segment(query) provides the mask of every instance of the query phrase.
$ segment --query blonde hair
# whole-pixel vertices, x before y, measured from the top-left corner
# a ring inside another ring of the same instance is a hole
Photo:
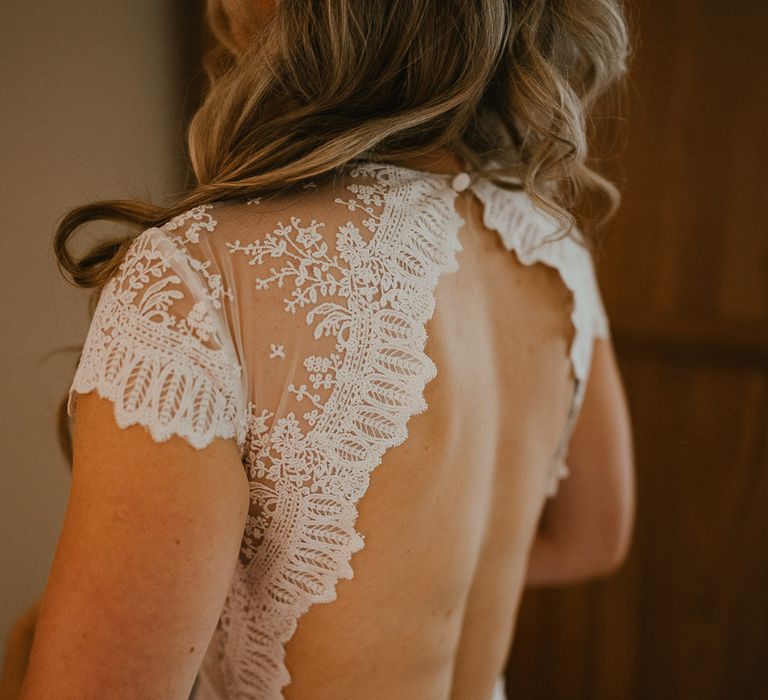
[[[105,200],[73,208],[60,222],[53,243],[56,259],[78,287],[101,287],[118,265],[132,239],[102,243],[78,261],[71,256],[65,245],[78,227],[88,221],[103,219],[125,222],[140,229],[157,226],[196,205],[233,197],[266,195],[333,174],[337,168],[357,159],[383,161],[445,148],[461,157],[475,172],[492,177],[516,176],[535,200],[571,226],[574,209],[586,191],[603,196],[603,221],[614,212],[620,197],[615,185],[587,165],[587,119],[592,103],[625,73],[629,50],[626,24],[621,4],[613,0],[343,0],[329,1],[281,0],[267,19],[248,28],[249,45],[240,51],[219,0],[208,0],[205,17],[216,41],[203,60],[210,87],[190,124],[186,138],[196,184],[171,207],[130,200]]]
[[[558,216],[569,232],[576,221],[574,213],[586,193],[602,199],[600,223],[612,215],[620,201],[616,186],[587,165],[587,119],[596,100],[624,75],[630,50],[623,6],[615,0],[283,0],[262,20],[256,17],[256,0],[242,0],[240,7],[245,22],[234,35],[221,0],[207,0],[206,19],[215,43],[203,58],[209,88],[187,131],[187,146],[196,183],[174,205],[165,207],[134,200],[107,200],[76,207],[63,216],[52,241],[58,265],[80,287],[102,288],[120,263],[133,237],[100,243],[77,261],[66,248],[70,238],[84,222],[103,219],[127,223],[141,232],[201,204],[241,196],[265,196],[293,188],[310,179],[318,183],[344,165],[357,160],[379,161],[418,156],[440,147],[458,156],[473,171],[503,184],[506,176],[518,178],[535,201]],[[581,226],[587,241],[592,233]]]

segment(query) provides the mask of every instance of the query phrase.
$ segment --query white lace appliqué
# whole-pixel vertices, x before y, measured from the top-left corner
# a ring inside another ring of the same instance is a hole
[[[276,418],[269,410],[252,411],[245,459],[252,481],[252,505],[237,571],[207,658],[219,668],[229,699],[279,698],[290,677],[284,663],[284,645],[294,633],[299,618],[312,604],[335,601],[337,580],[352,577],[351,555],[363,547],[364,536],[355,530],[356,504],[368,487],[370,475],[387,448],[400,444],[407,438],[407,418],[426,409],[422,388],[436,375],[435,365],[425,353],[425,323],[433,315],[435,289],[440,275],[457,269],[458,231],[463,221],[453,208],[454,191],[425,180],[407,187],[397,186],[395,171],[362,165],[350,171],[353,177],[367,177],[373,183],[348,185],[355,197],[334,201],[356,215],[360,223],[348,221],[335,232],[335,252],[331,252],[321,232],[323,223],[292,218],[259,241],[228,243],[231,255],[247,255],[254,266],[270,261],[270,273],[256,279],[257,288],[286,287],[285,311],[295,314],[303,310],[316,338],[333,336],[336,348],[326,356],[310,356],[303,360],[308,382],[288,388],[308,409],[299,417],[294,411]],[[392,217],[394,212],[409,209],[410,198],[427,205],[407,222]]]
[[[68,413],[74,416],[77,393],[87,393],[94,389],[113,402],[116,422],[121,428],[140,423],[147,428],[156,442],[164,441],[177,433],[197,448],[205,447],[214,437],[235,437],[240,445],[245,439],[244,393],[240,384],[241,368],[226,339],[226,331],[216,312],[226,291],[215,276],[208,279],[208,290],[204,289],[197,274],[205,275],[207,265],[188,257],[161,229],[151,228],[134,239],[116,274],[102,290],[69,393]],[[171,231],[188,219],[204,216],[202,208],[178,217],[165,230]],[[211,223],[197,221],[188,230],[189,239],[176,238],[176,244],[195,240],[199,226],[211,227]]]

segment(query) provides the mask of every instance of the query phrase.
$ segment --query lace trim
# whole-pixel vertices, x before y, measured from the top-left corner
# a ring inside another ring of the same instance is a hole
[[[100,396],[113,402],[116,423],[122,428],[137,424],[145,425],[156,442],[164,442],[177,433],[199,450],[209,444],[214,437],[235,438],[242,447],[246,435],[240,365],[224,343],[220,323],[209,307],[210,298],[193,286],[195,301],[185,316],[177,318],[171,311],[195,278],[189,271],[190,259],[180,260],[183,251],[172,245],[160,229],[150,228],[134,239],[117,272],[104,287],[88,331],[82,354],[69,391],[67,409],[70,416],[75,414],[77,394],[96,390]],[[184,219],[177,217],[177,225]]]
[[[498,232],[506,248],[514,251],[521,262],[529,265],[541,262],[556,269],[573,296],[573,306],[571,314],[574,336],[568,353],[576,380],[572,403],[564,432],[551,469],[547,477],[546,493],[549,498],[556,495],[560,480],[570,475],[565,459],[568,444],[582,403],[592,356],[593,337],[609,337],[609,325],[596,282],[591,254],[583,242],[579,243],[569,236],[554,237],[561,231],[560,223],[546,212],[535,206],[528,195],[523,192],[502,190],[487,180],[479,180],[471,186],[483,202],[483,220],[485,226]]]
[[[307,370],[327,372],[332,390],[326,402],[303,416],[313,427],[304,435],[293,413],[279,420],[268,439],[266,427],[267,412],[252,417],[250,464],[262,481],[253,487],[260,514],[247,524],[247,562],[238,561],[232,587],[203,665],[220,680],[230,699],[278,698],[291,677],[284,663],[284,646],[296,630],[300,616],[314,604],[335,601],[337,580],[354,577],[349,558],[364,546],[364,535],[356,531],[357,503],[367,489],[370,475],[387,449],[406,441],[408,417],[426,410],[423,387],[436,376],[436,366],[425,353],[426,323],[433,316],[436,288],[440,275],[457,270],[458,230],[464,222],[454,208],[455,191],[423,178],[411,180],[401,170],[361,163],[349,171],[352,176],[372,176],[374,185],[349,185],[355,199],[334,201],[366,216],[363,223],[374,235],[366,245],[352,221],[338,228],[337,250],[347,266],[340,265],[337,256],[329,257],[314,220],[306,226],[292,216],[292,227],[299,232],[294,241],[285,240],[287,227],[281,225],[263,242],[232,245],[231,253],[248,253],[259,264],[264,256],[289,258],[287,265],[256,284],[260,289],[294,274],[296,289],[285,301],[289,313],[308,304],[307,324],[315,324],[315,337],[329,333],[337,338],[336,352],[327,358],[307,358]],[[326,275],[310,276],[309,260],[321,265]],[[346,303],[316,302],[321,294],[346,299]]]

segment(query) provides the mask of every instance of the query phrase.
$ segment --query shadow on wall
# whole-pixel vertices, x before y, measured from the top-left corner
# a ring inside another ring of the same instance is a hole
[[[63,328],[82,340],[85,319],[82,313],[86,294],[71,289],[57,271],[49,248],[56,223],[69,208],[105,197],[132,197],[156,199],[181,190],[187,177],[184,132],[187,121],[196,108],[204,85],[199,52],[203,0],[175,0],[171,3],[131,0],[95,7],[69,0],[46,7],[43,13],[31,4],[5,3],[0,10],[5,70],[2,77],[7,142],[3,149],[9,181],[3,181],[5,225],[31,234],[25,244],[7,252],[2,296],[12,300],[37,289],[24,309],[13,310],[4,321],[4,336],[18,339],[2,349],[4,365],[20,368],[4,382],[5,395],[15,402],[6,410],[8,463],[18,464],[17,455],[24,455],[26,465],[45,465],[48,475],[35,468],[16,470],[4,486],[2,511],[11,527],[3,528],[3,549],[6,566],[3,578],[3,664],[0,679],[0,700],[16,700],[26,670],[40,601],[29,603],[31,590],[43,590],[55,544],[49,534],[58,531],[66,499],[68,478],[57,479],[50,474],[71,468],[71,442],[64,429],[58,441],[66,463],[53,445],[56,430],[69,428],[65,395],[51,397],[51,388],[69,387],[81,346],[62,339]],[[72,356],[72,364],[47,363],[57,355]],[[68,312],[64,305],[76,296],[79,309]],[[45,264],[30,267],[30,253]],[[55,417],[50,411],[58,403]]]

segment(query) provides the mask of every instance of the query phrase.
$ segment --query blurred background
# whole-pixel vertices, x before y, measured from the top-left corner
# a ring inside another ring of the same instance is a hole
[[[509,661],[507,691],[510,700],[768,699],[768,195],[768,6],[759,0],[736,2],[639,0],[627,4],[636,51],[624,100],[625,129],[614,157],[603,166],[623,190],[622,208],[608,228],[597,268],[632,413],[637,462],[637,519],[631,552],[622,570],[611,578],[565,589],[526,591]],[[205,86],[200,61],[205,41],[199,0],[7,1],[0,4],[3,113],[0,123],[2,215],[0,292],[3,312],[0,354],[2,373],[0,492],[0,630],[5,645],[25,642],[19,620],[43,592],[66,505],[70,474],[56,437],[56,422],[88,325],[87,294],[67,284],[56,269],[50,243],[58,220],[73,206],[103,198],[142,198],[168,203],[182,191],[189,177],[184,150],[184,130]]]

